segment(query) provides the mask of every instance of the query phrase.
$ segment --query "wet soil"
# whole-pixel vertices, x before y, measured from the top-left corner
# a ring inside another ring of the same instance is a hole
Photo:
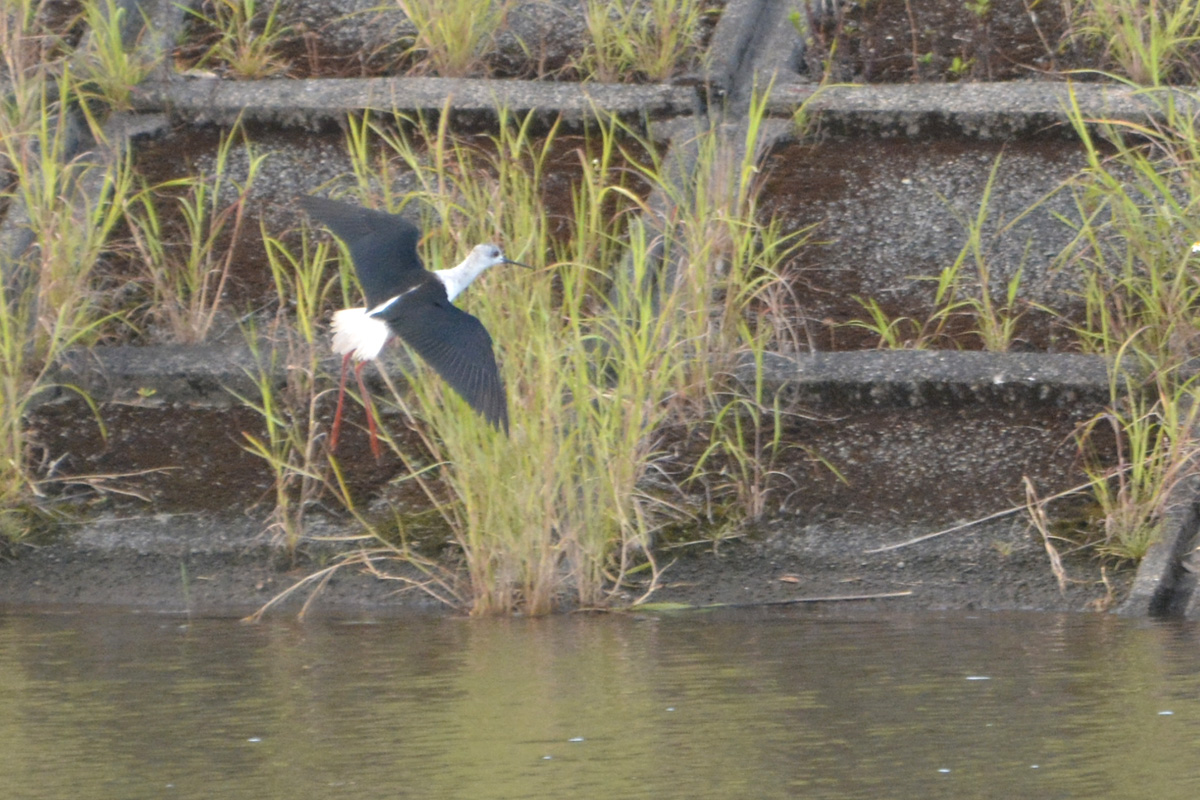
[[[69,399],[40,407],[31,418],[30,437],[46,468],[42,474],[48,489],[62,502],[81,501],[77,511],[89,515],[103,511],[118,513],[184,513],[217,514],[234,510],[249,517],[266,518],[275,502],[273,474],[264,460],[247,449],[249,435],[264,441],[267,432],[260,412],[244,406],[206,409],[147,403],[140,405],[109,403],[99,406],[99,421],[80,400]],[[338,466],[350,497],[363,502],[376,497],[403,468],[398,458],[388,451],[377,461],[369,457],[369,443],[360,407],[353,406],[343,427]],[[419,452],[418,444],[402,423],[385,417],[385,424],[410,452]],[[325,395],[322,419],[332,418],[335,391]],[[93,494],[90,482],[72,476],[97,476],[93,482],[113,491]],[[318,465],[325,480],[333,481],[330,466],[323,453]],[[325,496],[330,509],[340,507],[334,497]]]
[[[809,76],[817,80],[828,71],[833,82],[889,82],[979,80],[992,81],[1040,77],[1065,77],[1066,70],[1096,66],[1098,61],[1067,41],[1069,22],[1060,3],[1031,3],[1026,0],[993,0],[989,3],[968,3],[961,0],[879,0],[867,3],[841,3],[834,12],[812,18],[810,44],[805,54],[804,69]]]
[[[1075,347],[1068,325],[1082,316],[1079,273],[1057,266],[1056,259],[1072,241],[1072,229],[1062,221],[1078,216],[1070,189],[1072,180],[1086,164],[1080,145],[1048,133],[1046,137],[1004,143],[951,139],[891,140],[834,137],[821,142],[781,144],[766,158],[762,216],[778,218],[787,234],[806,231],[809,241],[790,265],[792,300],[808,346],[821,350],[847,350],[881,346],[879,334],[846,323],[871,320],[860,299],[876,301],[889,318],[907,320],[897,328],[902,341],[923,346],[979,349],[978,324],[966,314],[954,315],[945,326],[935,325],[937,277],[960,257],[982,208],[986,214],[980,239],[993,300],[1002,304],[1009,283],[1021,272],[1014,348],[1054,352]],[[962,265],[959,298],[981,297],[979,264],[970,252]],[[989,187],[989,175],[998,161],[996,176]]]
[[[841,519],[846,521],[899,520],[936,525],[948,519],[979,516],[1024,502],[1026,477],[1043,497],[1084,481],[1078,437],[1081,426],[1104,410],[1100,403],[1076,399],[1067,404],[982,403],[931,400],[915,406],[844,407],[836,404],[785,410],[780,447],[763,449],[760,461],[765,475],[765,513],[795,515],[811,520]],[[119,475],[107,484],[123,492],[105,497],[103,505],[129,511],[148,506],[167,513],[239,510],[250,513],[261,500],[271,507],[273,478],[264,461],[246,450],[247,436],[266,437],[261,413],[247,407],[195,408],[146,401],[103,403],[94,415],[85,403],[67,394],[62,400],[40,406],[31,418],[30,437],[50,480],[75,475]],[[735,465],[709,460],[707,479],[685,481],[712,439],[707,426],[664,431],[659,471],[683,486],[688,505],[707,518],[735,498],[724,486]],[[361,406],[349,404],[337,461],[350,496],[358,506],[395,498],[387,488],[405,469],[391,451],[378,460],[370,458]],[[423,452],[404,420],[382,405],[382,424],[409,453]],[[333,416],[336,374],[325,375],[317,417],[326,423]],[[1091,440],[1092,454],[1104,462],[1112,447],[1102,437]],[[333,496],[324,498],[332,509],[340,506]],[[322,446],[328,430],[315,432]]]

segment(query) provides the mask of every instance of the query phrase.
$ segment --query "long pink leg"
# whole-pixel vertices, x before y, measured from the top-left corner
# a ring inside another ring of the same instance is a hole
[[[339,438],[344,404],[345,393],[348,365],[353,354],[347,353],[343,359],[340,379],[338,400],[334,419],[331,430],[330,439],[330,448],[331,452],[336,450]]]
[[[373,404],[365,386],[362,376],[362,371],[366,362],[361,360],[356,366],[355,372],[366,414],[369,430],[372,453],[377,461],[381,458],[382,452],[378,437],[373,411]]]

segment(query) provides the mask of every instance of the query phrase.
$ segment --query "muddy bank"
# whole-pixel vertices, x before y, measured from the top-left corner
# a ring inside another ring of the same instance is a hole
[[[1132,591],[1133,570],[1103,571],[1091,552],[1060,543],[1067,580],[1060,588],[1043,541],[1021,509],[1027,477],[1042,498],[1072,488],[1082,478],[1072,432],[1105,403],[1107,372],[1101,360],[1068,356],[913,352],[818,354],[796,359],[772,358],[765,368],[772,387],[809,410],[789,423],[784,437],[797,446],[771,465],[776,479],[759,523],[721,528],[702,519],[660,537],[654,555],[660,578],[648,601],[687,605],[776,603],[826,598],[822,606],[849,611],[862,608],[1100,610],[1117,607]],[[186,447],[190,422],[212,458],[184,460],[189,469],[149,473],[129,485],[161,512],[152,516],[143,501],[108,497],[88,521],[68,526],[51,545],[23,548],[18,558],[0,564],[0,603],[31,605],[74,603],[128,606],[173,613],[246,614],[355,546],[332,547],[326,539],[360,533],[352,519],[332,513],[311,513],[307,538],[293,560],[271,542],[267,517],[270,482],[234,442],[244,408],[215,409],[203,381],[180,386],[166,359],[125,360],[115,357],[111,369],[92,374],[119,397],[125,384],[154,388],[170,405],[144,408],[120,404],[107,440],[83,446],[91,421],[59,404],[40,410],[48,429],[73,441],[76,472],[152,470],[171,451],[155,444],[154,430],[171,427],[173,441]],[[347,567],[336,573],[314,603],[324,613],[382,613],[449,608],[418,588]],[[363,506],[379,500],[398,464],[368,464],[355,489]],[[1056,524],[1084,523],[1093,510],[1080,500],[1064,500],[1048,506]],[[632,604],[650,589],[644,570],[613,595],[613,606]],[[449,564],[457,554],[453,545],[435,543],[425,549]],[[399,579],[420,577],[396,561],[379,566]],[[278,613],[297,613],[308,591],[280,605]],[[688,463],[690,442],[679,440],[679,462]],[[904,546],[907,541],[956,526],[952,532]],[[818,452],[836,471],[805,455]],[[225,369],[228,359],[214,359],[213,370]],[[964,524],[1006,511],[982,524]]]
[[[725,604],[751,605],[821,600],[822,612],[925,609],[1099,611],[1113,607],[1125,598],[1134,575],[1132,569],[1102,574],[1095,561],[1087,556],[1066,559],[1071,581],[1061,592],[1044,549],[1023,518],[1015,515],[886,553],[867,553],[871,548],[933,531],[902,524],[866,528],[862,524],[826,523],[806,525],[783,516],[739,533],[736,539],[664,549],[657,553],[661,585],[646,602],[694,605]],[[120,537],[105,535],[118,527],[114,520],[94,523],[51,545],[23,548],[18,557],[0,563],[0,606],[106,605],[164,613],[229,616],[251,614],[278,594],[329,563],[328,556],[299,556],[294,563],[264,545],[261,523],[248,519],[192,518],[188,521],[164,516],[121,527]],[[455,611],[424,592],[347,567],[337,572],[315,597],[310,613],[343,615]],[[296,614],[310,595],[305,589],[277,607],[276,614]],[[648,587],[639,579],[617,595],[617,603],[635,600]],[[387,566],[395,576],[418,577],[396,562]],[[191,527],[186,539],[177,533]]]

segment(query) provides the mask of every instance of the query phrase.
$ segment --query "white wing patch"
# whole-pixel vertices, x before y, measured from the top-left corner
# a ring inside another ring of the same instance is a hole
[[[368,316],[376,316],[382,313],[403,298],[414,291],[422,285],[418,284],[397,295],[392,297],[366,312]]]

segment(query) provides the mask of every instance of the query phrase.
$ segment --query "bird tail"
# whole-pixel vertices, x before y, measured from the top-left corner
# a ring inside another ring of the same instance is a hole
[[[389,327],[385,322],[369,315],[366,308],[354,308],[336,311],[333,315],[332,322],[333,339],[332,350],[339,355],[352,354],[355,360],[361,361],[373,359],[378,356],[391,334]]]

